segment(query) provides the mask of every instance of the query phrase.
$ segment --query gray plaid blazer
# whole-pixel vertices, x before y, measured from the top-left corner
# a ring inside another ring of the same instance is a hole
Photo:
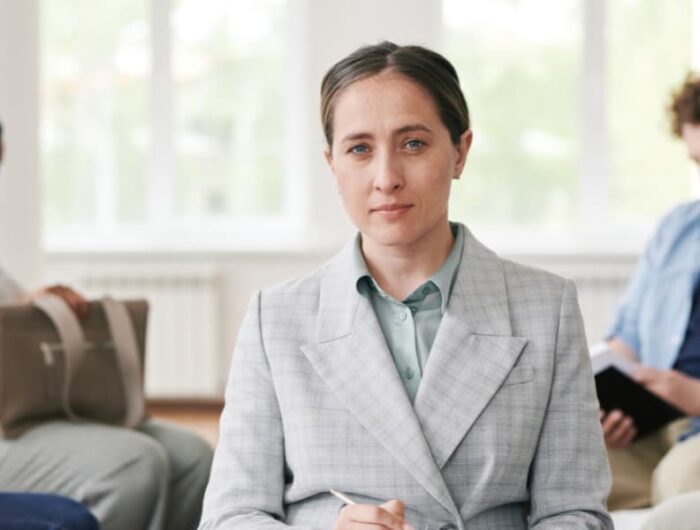
[[[573,284],[554,275],[503,260],[482,245],[465,228],[465,248],[448,305],[427,362],[413,407],[407,397],[370,302],[357,293],[352,276],[350,245],[311,275],[260,292],[253,297],[234,352],[220,434],[200,529],[331,529],[342,505],[328,490],[339,489],[360,502],[379,503],[396,497],[407,503],[406,519],[418,529],[605,529],[614,527],[605,509],[610,480],[582,321]]]

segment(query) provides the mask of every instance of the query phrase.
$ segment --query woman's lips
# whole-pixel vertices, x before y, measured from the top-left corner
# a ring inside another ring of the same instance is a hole
[[[413,206],[410,204],[384,204],[371,209],[371,213],[379,214],[382,218],[391,220],[396,219],[400,217],[409,210]]]

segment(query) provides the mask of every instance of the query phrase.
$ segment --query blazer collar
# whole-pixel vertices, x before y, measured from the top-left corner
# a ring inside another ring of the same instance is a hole
[[[526,343],[524,339],[512,337],[506,287],[500,258],[479,243],[465,227],[464,250],[451,296],[426,365],[424,376],[413,407],[405,392],[370,302],[357,292],[353,277],[352,242],[326,264],[321,273],[320,298],[316,332],[318,343],[301,346],[303,351],[319,375],[356,418],[414,477],[451,515],[459,514],[442,476],[441,469],[505,378]]]
[[[473,334],[510,336],[512,332],[507,293],[502,260],[492,251],[479,242],[466,227],[462,226],[464,233],[464,247],[453,290],[447,309],[461,320],[460,327]],[[356,273],[353,263],[353,247],[356,243],[353,238],[321,270],[320,301],[316,331],[319,343],[337,339],[352,332],[361,298],[356,289]]]
[[[496,254],[484,246],[465,228],[465,248],[453,292],[434,341],[416,397],[414,407],[438,467],[443,468],[456,448],[501,386],[527,343],[527,339],[512,336],[510,309],[503,262]]]

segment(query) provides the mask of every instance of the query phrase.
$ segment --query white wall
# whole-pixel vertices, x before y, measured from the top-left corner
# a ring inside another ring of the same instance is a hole
[[[4,124],[5,161],[0,167],[0,261],[23,285],[34,286],[40,278],[40,225],[38,145],[37,127],[38,123],[38,11],[37,0],[0,0],[0,120]]]

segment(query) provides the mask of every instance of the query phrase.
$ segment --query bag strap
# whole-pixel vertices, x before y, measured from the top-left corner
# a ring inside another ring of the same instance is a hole
[[[69,419],[76,421],[81,420],[73,411],[70,404],[70,391],[73,378],[85,356],[85,341],[81,326],[75,315],[61,298],[52,294],[46,294],[34,299],[33,305],[46,314],[53,324],[57,332],[64,349],[64,366],[63,381],[61,387],[60,398],[62,409]]]
[[[133,324],[126,308],[123,304],[106,296],[101,302],[103,307],[115,351],[123,388],[125,403],[125,415],[122,423],[126,427],[132,428],[139,424],[144,416],[144,398],[142,373],[138,350],[138,344]],[[70,391],[73,378],[84,360],[86,352],[86,345],[80,322],[72,310],[62,298],[52,294],[45,294],[33,301],[34,306],[47,315],[56,329],[64,351],[64,374],[61,391],[61,405],[68,418],[74,421],[82,420],[73,411],[70,404]]]
[[[124,391],[126,411],[123,425],[130,428],[134,427],[140,423],[144,416],[144,397],[142,371],[138,352],[139,350],[133,323],[125,306],[109,297],[105,297],[101,300],[103,306],[115,349]]]

